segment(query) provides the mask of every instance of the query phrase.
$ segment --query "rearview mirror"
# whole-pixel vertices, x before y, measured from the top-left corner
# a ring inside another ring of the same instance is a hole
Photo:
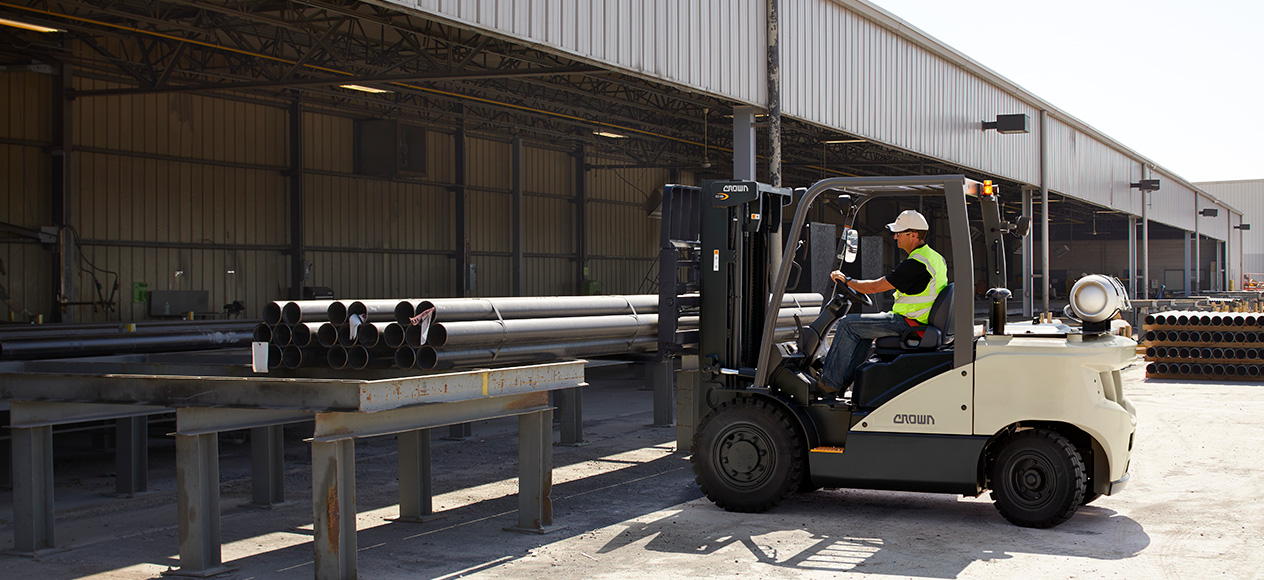
[[[1021,238],[1026,236],[1030,233],[1031,217],[1023,215],[1025,216],[1019,216],[1015,223],[1011,227],[1010,231]]]
[[[844,235],[844,245],[843,260],[847,263],[854,263],[858,254],[859,236],[857,230],[851,228],[847,228]]]

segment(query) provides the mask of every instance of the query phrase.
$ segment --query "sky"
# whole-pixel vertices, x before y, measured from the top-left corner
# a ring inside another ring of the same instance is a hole
[[[1047,0],[869,0],[1046,101],[1054,107],[1099,130],[1149,160],[1191,182],[1254,179],[1264,179],[1264,32],[1264,0]]]

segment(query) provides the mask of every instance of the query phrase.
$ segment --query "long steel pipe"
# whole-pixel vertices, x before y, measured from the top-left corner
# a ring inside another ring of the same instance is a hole
[[[249,345],[254,331],[247,329],[225,331],[214,329],[168,333],[130,333],[119,335],[70,338],[49,338],[29,340],[11,340],[0,342],[0,360],[25,360],[45,358],[65,358],[108,355],[112,354],[195,350],[241,346]]]
[[[331,300],[307,300],[305,301],[294,301],[285,303],[281,311],[280,321],[291,325],[306,321],[311,322],[318,322],[327,320],[329,306],[335,302]],[[265,309],[265,320],[268,313]]]
[[[389,321],[395,318],[395,309],[401,301],[397,299],[380,299],[376,300],[336,301],[329,305],[326,313],[328,321],[337,324],[343,324],[348,322],[351,315],[369,316],[368,321]]]
[[[372,348],[380,344],[387,346],[383,338],[385,331],[389,325],[394,325],[398,326],[398,324],[393,322],[369,322],[358,325],[357,329],[356,344],[368,348]]]

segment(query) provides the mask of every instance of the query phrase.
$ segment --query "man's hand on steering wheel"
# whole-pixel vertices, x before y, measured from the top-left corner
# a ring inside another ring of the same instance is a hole
[[[830,275],[832,279],[836,281],[835,288],[836,293],[840,295],[849,301],[866,306],[871,306],[873,303],[871,296],[860,292],[851,287],[848,282],[852,279],[838,270],[834,270]]]

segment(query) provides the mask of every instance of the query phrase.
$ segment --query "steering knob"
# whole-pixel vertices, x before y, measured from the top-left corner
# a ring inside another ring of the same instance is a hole
[[[1007,300],[1012,296],[1012,292],[1009,289],[1000,287],[990,289],[986,292],[985,296],[995,302],[1002,302]]]

